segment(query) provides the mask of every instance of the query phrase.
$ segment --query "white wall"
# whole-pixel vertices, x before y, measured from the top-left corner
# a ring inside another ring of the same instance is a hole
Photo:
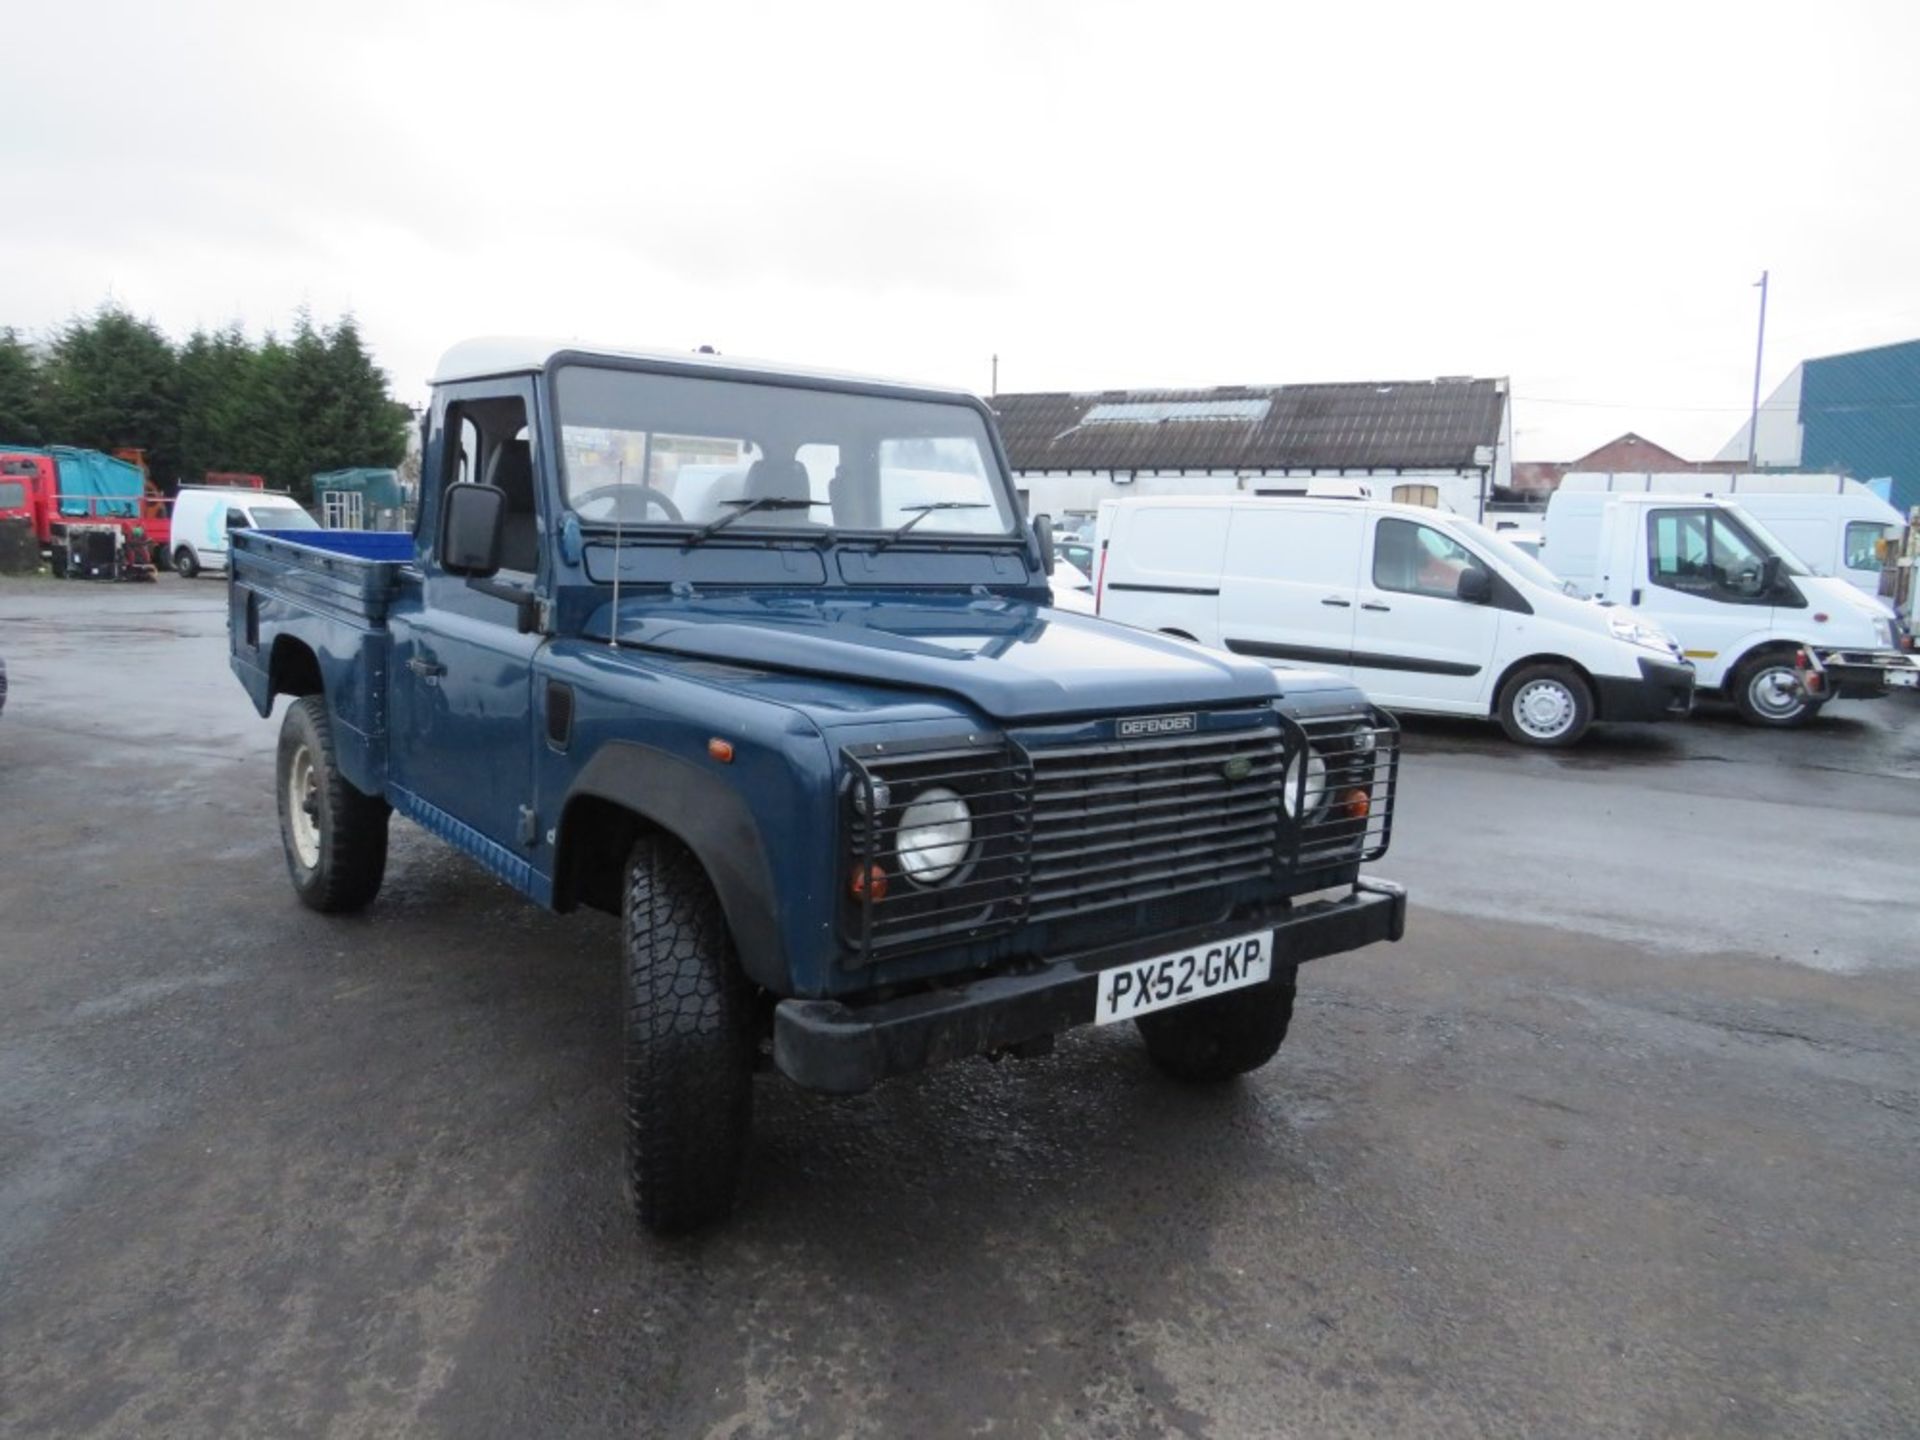
[[[1796,366],[1785,381],[1762,402],[1759,413],[1757,464],[1764,468],[1791,468],[1801,465],[1804,433],[1799,417],[1804,366]],[[1738,430],[1715,458],[1721,461],[1744,461],[1748,458],[1750,422],[1742,422]]]
[[[1109,471],[1015,472],[1015,485],[1028,495],[1028,514],[1051,516],[1056,522],[1070,514],[1093,514],[1102,500],[1151,495],[1189,495],[1256,494],[1263,490],[1304,491],[1310,478],[1332,478],[1362,481],[1371,485],[1376,499],[1392,500],[1394,487],[1401,485],[1432,485],[1439,491],[1440,509],[1476,518],[1480,517],[1490,475],[1482,469],[1436,471],[1278,471],[1136,472],[1122,472],[1120,484]]]

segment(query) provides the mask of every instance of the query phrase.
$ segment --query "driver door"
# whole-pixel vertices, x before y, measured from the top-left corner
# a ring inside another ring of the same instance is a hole
[[[480,591],[438,567],[433,529],[441,510],[437,503],[423,512],[418,540],[420,605],[397,607],[392,615],[395,736],[393,767],[399,787],[424,804],[470,827],[523,861],[534,859],[532,669],[544,636],[519,633],[514,602]],[[507,492],[507,534],[499,580],[536,589],[544,583],[541,541],[546,498],[536,472],[534,383],[523,378],[455,387],[437,405],[426,459],[438,468],[441,484],[490,483]]]
[[[1634,607],[1645,609],[1677,636],[1687,657],[1700,668],[1703,683],[1718,683],[1718,672],[1732,656],[1732,648],[1772,621],[1773,598],[1763,581],[1766,553],[1737,531],[1721,511],[1711,507],[1659,508],[1648,512],[1646,594],[1636,585],[1631,596]]]

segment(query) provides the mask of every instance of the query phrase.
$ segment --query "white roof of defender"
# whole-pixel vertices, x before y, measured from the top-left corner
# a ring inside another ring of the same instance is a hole
[[[771,361],[698,352],[654,350],[598,344],[576,339],[501,336],[475,338],[458,343],[443,354],[429,382],[435,384],[543,371],[562,353],[618,360],[650,362],[709,369],[719,376],[747,372],[807,379],[853,382],[969,398],[969,393],[953,387],[858,374],[819,367],[805,367]]]

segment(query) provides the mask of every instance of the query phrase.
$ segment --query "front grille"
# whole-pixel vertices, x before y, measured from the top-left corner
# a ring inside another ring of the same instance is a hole
[[[921,747],[867,746],[848,749],[842,824],[850,842],[841,894],[842,933],[854,965],[941,945],[984,939],[1028,923],[1073,922],[1074,941],[1091,946],[1111,931],[1149,931],[1208,916],[1231,900],[1231,887],[1358,864],[1384,852],[1390,831],[1397,763],[1397,728],[1382,712],[1366,711],[1301,722],[1275,712],[1236,726],[1142,740],[1100,740],[1028,747],[1001,736],[967,736]],[[964,861],[951,880],[917,885],[900,865],[898,836],[903,812],[916,798],[937,786],[965,799],[974,827]]]
[[[1143,741],[1106,742],[1033,751],[1032,918],[1050,920],[1274,875],[1280,838],[1280,788],[1286,762],[1281,734],[1276,725],[1253,729]]]

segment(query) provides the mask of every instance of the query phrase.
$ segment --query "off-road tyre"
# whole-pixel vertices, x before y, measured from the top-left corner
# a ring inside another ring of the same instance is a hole
[[[1261,984],[1140,1017],[1135,1024],[1153,1064],[1166,1075],[1185,1082],[1213,1084],[1226,1081],[1264,1066],[1278,1052],[1288,1032],[1295,996],[1295,971],[1290,967]]]
[[[1514,673],[1501,688],[1497,704],[1497,718],[1508,737],[1517,743],[1538,748],[1565,748],[1576,744],[1586,735],[1594,716],[1594,697],[1589,683],[1578,672],[1565,665],[1546,663],[1526,666]],[[1552,703],[1545,707],[1537,702],[1550,698]]]
[[[197,577],[201,568],[195,554],[190,546],[182,545],[173,551],[173,568],[184,580],[191,580]]]
[[[627,861],[622,920],[625,984],[624,1067],[627,1120],[626,1173],[629,1192],[641,1225],[658,1234],[682,1233],[725,1217],[734,1205],[750,1132],[755,1048],[753,993],[740,968],[719,901],[701,865],[688,850],[668,837],[650,834],[637,840]]]
[[[325,699],[316,695],[294,700],[281,725],[276,764],[276,795],[284,850],[293,887],[304,905],[323,913],[350,913],[371,904],[381,887],[387,855],[389,808],[385,801],[356,789],[340,774]]]
[[[1742,718],[1749,724],[1773,729],[1789,729],[1803,727],[1818,713],[1821,702],[1807,696],[1794,665],[1794,653],[1789,650],[1771,650],[1748,657],[1737,667],[1728,685],[1729,692]],[[1797,702],[1786,701],[1783,693],[1789,685],[1800,690]]]

